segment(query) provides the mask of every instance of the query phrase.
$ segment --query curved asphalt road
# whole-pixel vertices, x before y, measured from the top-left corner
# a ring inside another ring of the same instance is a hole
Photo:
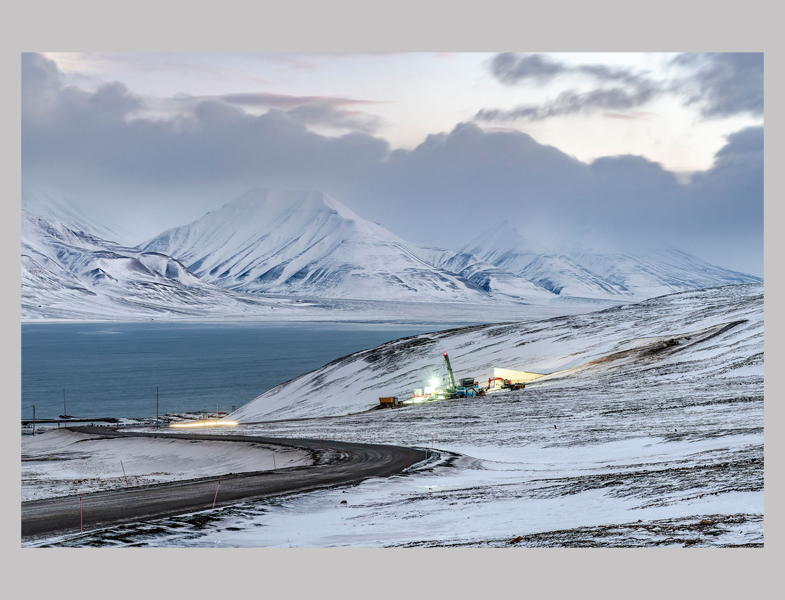
[[[96,427],[74,427],[73,431],[109,437],[174,437],[178,439],[258,442],[283,446],[292,446],[310,451],[315,459],[315,465],[251,473],[223,475],[215,507],[241,501],[357,483],[371,477],[383,477],[398,473],[427,457],[426,451],[397,446],[302,439],[290,439],[249,436],[118,432]],[[82,494],[84,529],[88,530],[141,520],[164,517],[212,508],[219,477],[103,492]],[[66,496],[22,503],[22,538],[37,538],[80,531],[79,496]],[[323,443],[330,449],[324,450]]]

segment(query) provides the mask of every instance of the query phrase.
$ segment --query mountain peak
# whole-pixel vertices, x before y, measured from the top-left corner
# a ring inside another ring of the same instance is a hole
[[[516,227],[506,220],[502,220],[498,223],[459,249],[459,252],[468,252],[476,255],[486,261],[491,262],[511,252],[518,254],[531,254],[545,251],[540,245],[522,235]]]
[[[133,237],[128,231],[116,225],[110,227],[98,221],[93,214],[86,214],[94,212],[81,209],[62,193],[40,187],[34,188],[27,186],[22,189],[21,205],[22,210],[34,215],[48,219],[53,219],[73,230],[80,231],[122,244],[127,244]]]
[[[409,249],[407,243],[379,225],[363,219],[335,199],[318,190],[279,190],[255,188],[188,225],[168,230],[146,243],[143,249],[165,253],[178,259],[197,275],[213,283],[236,290],[340,298],[433,301],[445,300],[482,302],[488,299],[483,290],[463,279],[424,262]]]
[[[289,190],[254,187],[243,194],[225,204],[223,208],[228,209],[237,209],[252,212],[263,212],[266,218],[273,218],[292,211],[311,213],[315,214],[327,210],[334,212],[344,219],[361,222],[366,222],[349,208],[320,190]]]

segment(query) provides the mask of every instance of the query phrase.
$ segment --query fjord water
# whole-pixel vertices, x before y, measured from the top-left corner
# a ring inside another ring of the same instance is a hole
[[[159,389],[159,412],[194,412],[219,410],[227,411],[240,406],[279,384],[317,368],[337,358],[399,338],[441,328],[436,326],[352,324],[340,323],[267,323],[228,324],[100,323],[70,324],[22,324],[22,418],[31,418],[34,404],[37,418],[53,418],[63,414],[63,388],[68,414],[78,417],[148,417],[156,414],[156,385]]]

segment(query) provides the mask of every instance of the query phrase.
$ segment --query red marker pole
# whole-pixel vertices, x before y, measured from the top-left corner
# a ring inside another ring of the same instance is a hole
[[[122,461],[121,462],[121,466],[123,470],[124,475],[126,483],[127,490],[129,488],[128,483],[127,476],[124,470],[124,467]]]
[[[80,491],[79,495],[80,501],[80,533],[83,532],[83,520],[82,499],[82,495]]]
[[[275,471],[277,469],[275,457],[275,451],[273,451],[274,468]]]
[[[220,483],[222,479],[222,475],[219,479],[218,486],[216,490],[214,501],[212,508],[214,509],[216,503],[218,491],[220,487]]]

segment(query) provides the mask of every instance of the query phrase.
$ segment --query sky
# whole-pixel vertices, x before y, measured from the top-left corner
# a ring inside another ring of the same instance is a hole
[[[99,218],[130,231],[135,242],[143,242],[167,228],[190,222],[255,186],[321,190],[410,242],[454,248],[506,219],[536,243],[558,249],[574,247],[619,250],[674,246],[721,266],[763,276],[763,53],[358,53],[292,54],[26,53],[22,55],[22,189],[55,191]]]

